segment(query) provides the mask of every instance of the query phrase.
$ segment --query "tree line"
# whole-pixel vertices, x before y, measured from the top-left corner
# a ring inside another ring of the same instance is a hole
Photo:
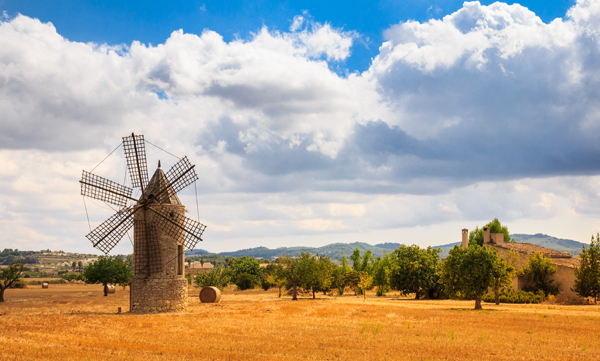
[[[540,253],[530,255],[524,267],[517,268],[518,252],[510,251],[501,258],[496,249],[483,246],[483,229],[476,228],[470,235],[469,247],[455,246],[443,262],[439,257],[440,249],[402,245],[392,252],[375,258],[368,250],[363,255],[357,247],[347,259],[342,251],[341,261],[338,265],[328,257],[303,251],[300,255],[280,257],[265,267],[261,267],[258,260],[247,256],[235,259],[228,259],[226,265],[196,275],[193,281],[200,286],[214,286],[222,288],[233,282],[241,291],[259,286],[266,290],[274,286],[278,288],[280,297],[286,289],[295,301],[300,293],[309,293],[314,299],[318,293],[343,295],[347,288],[356,295],[366,295],[366,291],[375,289],[377,296],[383,296],[392,290],[404,295],[414,295],[415,299],[425,298],[432,299],[450,298],[475,300],[475,309],[480,309],[483,298],[492,298],[497,305],[501,299],[517,299],[523,302],[539,302],[559,293],[559,285],[552,282],[552,275],[557,272],[557,266],[547,257]],[[583,297],[592,297],[596,303],[600,292],[600,234],[588,246],[584,247],[580,255],[580,266],[575,269],[576,280],[572,289]],[[505,226],[496,219],[486,225],[494,233],[504,233],[506,242],[514,242]],[[518,292],[512,292],[512,282],[516,275],[525,279],[531,285]],[[489,289],[493,293],[487,297]]]
[[[374,258],[369,250],[362,255],[358,246],[347,259],[343,251],[340,263],[334,262],[327,256],[303,252],[295,256],[283,256],[265,264],[255,258],[247,256],[237,258],[229,257],[221,264],[209,271],[201,272],[193,277],[187,273],[188,281],[200,286],[214,286],[222,289],[233,283],[242,291],[260,286],[264,291],[276,286],[280,298],[286,290],[296,301],[301,294],[308,294],[314,299],[318,293],[342,295],[349,290],[356,295],[366,296],[366,292],[375,289],[376,296],[384,296],[392,290],[404,295],[412,295],[417,299],[425,298],[430,299],[452,298],[475,300],[475,309],[481,309],[482,298],[492,289],[495,303],[499,303],[502,292],[511,292],[513,278],[517,274],[529,281],[532,286],[524,289],[524,293],[531,293],[535,299],[542,299],[558,293],[559,287],[550,279],[557,269],[550,259],[539,253],[530,255],[524,268],[517,269],[518,254],[509,252],[501,258],[495,248],[484,247],[479,241],[479,228],[471,233],[468,248],[455,246],[444,261],[440,260],[438,248],[402,245],[392,252]],[[133,257],[112,256],[101,256],[78,273],[71,273],[62,277],[82,280],[87,283],[113,284],[126,287],[133,276]],[[580,265],[575,270],[576,280],[572,289],[583,297],[592,297],[596,303],[600,293],[600,233],[587,247],[583,247],[580,257]],[[4,290],[15,284],[23,270],[23,259],[18,259],[0,273],[0,302],[4,301]],[[507,230],[496,219],[487,225],[497,227],[496,233],[505,233],[505,240],[511,240]],[[72,267],[81,269],[82,264],[73,262]]]

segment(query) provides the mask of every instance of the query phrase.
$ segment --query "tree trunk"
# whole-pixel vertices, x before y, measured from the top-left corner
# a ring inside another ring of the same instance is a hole
[[[415,300],[419,300],[419,291],[417,291],[419,290],[415,291]]]
[[[107,296],[108,294],[108,286],[106,285],[104,285],[104,296]]]
[[[475,310],[481,310],[482,308],[481,303],[481,299],[483,298],[479,297],[476,297],[475,302]]]
[[[498,305],[499,305],[499,290],[494,290],[495,294],[495,304]]]
[[[293,295],[292,300],[296,301],[297,299],[297,287],[295,283],[293,285]]]
[[[5,288],[1,286],[0,287],[0,303],[3,302],[5,302],[4,298],[4,294]]]
[[[312,291],[313,299],[317,298],[315,296],[315,290],[313,287]]]

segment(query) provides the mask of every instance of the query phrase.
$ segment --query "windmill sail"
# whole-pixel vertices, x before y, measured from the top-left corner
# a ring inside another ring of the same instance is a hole
[[[193,250],[198,242],[202,241],[201,237],[207,226],[202,224],[201,223],[186,217],[176,212],[166,209],[155,210],[150,209],[160,216],[157,218],[157,222],[160,228],[171,237],[178,239],[183,232],[185,247],[189,250]]]
[[[201,239],[206,226],[164,206],[169,205],[182,206],[177,193],[198,179],[195,169],[187,157],[182,158],[165,174],[160,167],[149,182],[144,136],[132,134],[123,138],[123,147],[133,188],[141,188],[143,194],[139,200],[131,197],[133,189],[84,171],[81,182],[81,194],[102,201],[124,207],[85,236],[92,242],[93,246],[108,254],[120,241],[128,230],[135,224],[134,236],[136,240],[134,245],[136,258],[136,272],[141,271],[137,265],[144,268],[144,272],[155,273],[164,266],[160,263],[161,257],[161,231],[177,240],[178,246],[184,245],[191,251]],[[149,217],[145,210],[150,210],[159,216]],[[129,200],[137,201],[136,206],[126,206]],[[141,217],[133,216],[138,210],[142,210]],[[136,243],[143,247],[138,250]]]
[[[93,246],[99,249],[107,255],[117,244],[121,240],[125,234],[133,225],[133,214],[141,208],[127,207],[116,213],[85,236],[92,242]]]
[[[168,180],[172,189],[167,189],[167,192],[177,193],[199,179],[196,173],[194,168],[195,166],[191,164],[186,155],[184,157],[171,167],[171,169],[165,174]]]
[[[82,179],[80,182],[81,186],[81,195],[116,205],[124,208],[129,200],[137,201],[136,199],[131,197],[132,189],[99,176],[95,175],[84,170],[83,172]]]
[[[146,155],[144,139],[143,135],[136,135],[132,133],[131,136],[123,137],[123,145],[128,168],[132,184],[134,188],[141,188],[142,192],[148,183],[148,173]]]

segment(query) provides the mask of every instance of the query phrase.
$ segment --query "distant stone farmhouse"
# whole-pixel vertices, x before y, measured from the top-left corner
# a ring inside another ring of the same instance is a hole
[[[187,268],[186,267],[187,273],[188,273],[194,277],[197,273],[211,270],[215,267],[209,262],[202,262],[204,263],[198,262],[191,262]]]
[[[559,285],[560,297],[571,300],[583,300],[580,296],[571,290],[575,280],[574,268],[579,266],[580,259],[572,257],[569,253],[557,251],[543,247],[527,243],[510,243],[504,241],[504,234],[500,233],[490,233],[490,227],[483,227],[483,234],[484,246],[496,248],[500,257],[505,257],[511,250],[516,252],[519,256],[516,267],[521,268],[526,266],[529,256],[536,253],[540,253],[549,258],[557,267],[557,272],[551,278],[554,284]],[[519,290],[529,285],[526,280],[516,275],[513,281],[513,290]],[[461,244],[463,248],[468,247],[468,239],[469,233],[468,229],[462,229],[462,240]]]

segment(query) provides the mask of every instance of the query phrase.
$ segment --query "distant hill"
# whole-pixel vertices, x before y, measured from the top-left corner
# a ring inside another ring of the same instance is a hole
[[[529,243],[554,250],[568,253],[573,256],[577,256],[585,244],[574,240],[562,239],[539,233],[534,235],[520,234],[511,234],[511,237],[518,243]],[[440,257],[444,258],[448,256],[448,251],[455,246],[460,244],[460,242],[448,244],[445,245],[435,246],[434,247],[442,250]]]
[[[232,252],[222,252],[217,254],[223,257],[235,257],[250,256],[258,258],[262,258],[273,259],[279,256],[289,255],[294,256],[303,252],[307,252],[327,256],[334,260],[340,260],[342,250],[347,257],[352,254],[353,250],[358,247],[363,255],[365,251],[370,250],[375,257],[383,255],[384,251],[390,253],[403,244],[390,242],[377,244],[373,245],[361,242],[353,243],[335,243],[320,247],[282,247],[274,249],[270,249],[265,247],[259,247],[240,250]],[[510,235],[519,243],[529,243],[555,250],[569,253],[574,256],[577,256],[585,244],[580,242],[566,239],[562,239],[542,234],[529,235],[523,234],[514,234]],[[460,241],[455,243],[433,246],[433,248],[441,249],[440,257],[444,258],[448,256],[448,252],[456,245],[460,245]],[[210,253],[204,250],[195,250],[193,251],[186,251],[186,256],[197,255],[205,255]]]
[[[534,235],[518,234],[512,234],[511,237],[515,239],[518,243],[529,243],[533,244],[558,251],[566,252],[574,256],[578,255],[582,249],[583,246],[587,246],[587,244],[572,240],[558,238],[543,234],[539,233]]]
[[[312,254],[317,254],[327,256],[335,260],[340,260],[342,250],[347,258],[357,246],[359,248],[362,254],[368,250],[370,250],[374,256],[378,256],[383,255],[383,248],[365,243],[359,242],[354,243],[337,243],[331,244],[321,247],[282,247],[274,249],[270,249],[265,247],[259,247],[230,252],[222,252],[218,254],[224,257],[235,257],[250,256],[260,258],[265,258],[272,259],[281,256],[285,256],[287,255],[294,256],[303,252],[309,252]]]
[[[190,251],[188,250],[185,251],[185,256],[203,255],[207,255],[211,253],[203,249],[195,249]]]
[[[460,242],[454,242],[456,243],[444,244],[446,245],[433,246],[433,248],[436,248],[441,250],[442,252],[439,254],[440,258],[445,258],[448,256],[449,252],[454,246],[459,245],[462,243]]]

